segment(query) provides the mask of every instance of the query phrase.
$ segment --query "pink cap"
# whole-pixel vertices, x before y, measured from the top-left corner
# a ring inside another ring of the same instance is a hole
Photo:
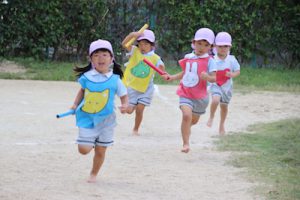
[[[90,57],[91,55],[95,50],[100,49],[106,49],[110,51],[112,55],[114,55],[111,43],[109,41],[105,40],[97,39],[99,40],[93,41],[90,45],[89,49],[89,53]]]
[[[216,37],[215,42],[216,45],[220,46],[229,45],[227,46],[232,46],[232,39],[230,34],[226,32],[219,32]]]
[[[213,44],[214,42],[215,37],[214,33],[211,29],[207,28],[202,28],[198,30],[197,31],[195,34],[194,39],[195,41],[202,40],[206,40],[209,44]]]
[[[145,39],[148,40],[150,42],[154,43],[155,41],[155,36],[153,32],[153,31],[146,29],[141,36],[137,38],[137,42],[138,41]]]

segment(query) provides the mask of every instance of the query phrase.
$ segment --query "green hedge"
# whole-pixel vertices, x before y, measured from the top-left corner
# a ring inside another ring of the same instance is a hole
[[[250,0],[246,1],[240,0],[201,0],[196,1],[166,0],[162,1],[154,0],[147,1],[131,0],[126,1],[120,0],[109,1],[105,0],[101,1],[71,0],[67,1],[57,0],[48,1],[44,0],[37,1],[9,0],[7,4],[0,3],[0,56],[31,56],[39,58],[44,58],[48,56],[55,60],[75,59],[80,60],[85,59],[88,46],[91,41],[98,38],[108,39],[112,42],[118,59],[124,59],[124,52],[121,48],[121,41],[130,31],[137,30],[145,23],[149,23],[157,37],[159,53],[168,58],[177,59],[191,50],[190,42],[196,30],[202,27],[210,27],[214,32],[227,31],[233,36],[233,46],[232,53],[237,56],[240,62],[245,63],[251,62],[255,65],[263,65],[281,64],[288,68],[300,68],[300,39],[299,35],[300,19],[300,5],[297,1],[285,0]]]

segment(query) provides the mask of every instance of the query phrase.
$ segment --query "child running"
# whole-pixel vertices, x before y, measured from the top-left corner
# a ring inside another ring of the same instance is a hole
[[[163,75],[164,79],[168,81],[177,80],[181,79],[179,86],[177,90],[177,94],[179,97],[179,103],[182,114],[181,130],[183,142],[183,147],[181,151],[187,154],[190,150],[190,144],[191,126],[196,124],[200,120],[200,115],[204,114],[208,105],[209,100],[207,92],[207,81],[211,82],[215,82],[215,74],[216,68],[215,61],[210,57],[208,53],[210,52],[215,37],[213,31],[207,28],[200,28],[195,34],[194,38],[192,42],[192,46],[194,50],[192,53],[185,55],[184,59],[180,60],[179,63],[183,71],[174,75]]]
[[[227,77],[223,83],[218,81],[210,85],[210,91],[212,96],[212,100],[210,108],[210,116],[207,124],[208,128],[212,126],[216,110],[220,103],[220,115],[219,134],[224,136],[225,132],[225,122],[228,111],[228,105],[232,97],[233,83],[232,79],[240,75],[240,66],[235,56],[229,54],[232,44],[232,39],[230,34],[226,32],[221,32],[217,34],[215,41],[216,51],[217,53],[214,57],[217,66],[217,70],[220,71],[226,70],[224,75]]]
[[[79,128],[79,134],[76,142],[78,145],[78,152],[84,155],[89,153],[94,147],[94,155],[92,169],[89,177],[87,181],[91,183],[96,182],[96,178],[101,167],[104,162],[107,147],[113,145],[113,131],[116,124],[116,115],[114,111],[114,99],[115,95],[119,95],[121,102],[120,109],[121,113],[126,113],[128,102],[127,91],[121,80],[123,73],[120,66],[115,61],[112,47],[109,41],[99,39],[91,43],[89,49],[90,62],[88,66],[81,68],[76,67],[74,70],[79,79],[78,80],[81,87],[75,99],[74,105],[70,108],[76,110],[76,124]]]
[[[124,82],[127,87],[129,100],[129,105],[127,111],[128,115],[135,111],[135,123],[133,129],[133,135],[139,135],[139,130],[143,117],[145,106],[150,106],[154,90],[154,85],[153,81],[154,75],[154,70],[145,64],[142,60],[145,58],[152,62],[154,65],[162,70],[165,70],[164,64],[159,56],[154,52],[155,46],[155,36],[153,31],[147,29],[142,33],[136,32],[132,32],[126,36],[121,45],[129,52],[128,54],[130,57],[125,69],[124,76]],[[133,38],[137,38],[138,45],[136,46],[132,45],[128,47],[126,47],[127,42]]]

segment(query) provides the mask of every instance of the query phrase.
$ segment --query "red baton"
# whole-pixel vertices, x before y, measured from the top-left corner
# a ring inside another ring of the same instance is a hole
[[[144,57],[143,62],[144,62],[150,67],[154,70],[161,75],[168,74],[166,72],[154,66],[150,61],[145,58]]]

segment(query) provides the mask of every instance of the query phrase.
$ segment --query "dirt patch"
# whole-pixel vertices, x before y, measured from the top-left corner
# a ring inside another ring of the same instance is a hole
[[[12,61],[5,60],[0,62],[0,73],[25,73],[26,71],[25,67],[22,66]]]

